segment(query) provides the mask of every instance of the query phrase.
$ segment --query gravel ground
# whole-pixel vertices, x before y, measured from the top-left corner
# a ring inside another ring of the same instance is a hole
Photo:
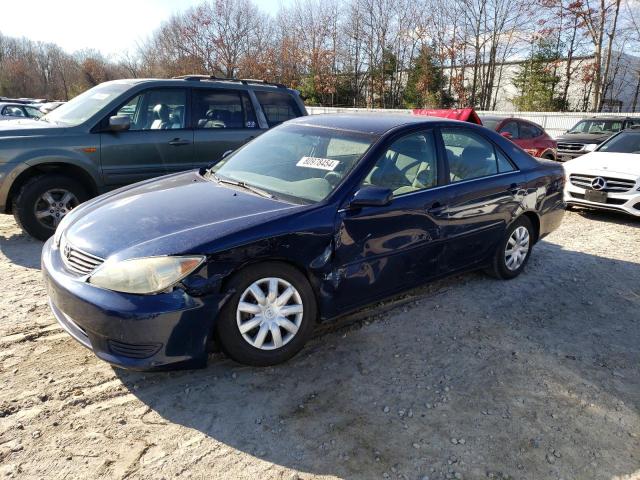
[[[503,283],[474,272],[435,283],[349,318],[351,325],[329,328],[314,339],[293,361],[275,368],[259,369],[244,367],[216,355],[205,370],[149,374],[120,371],[100,361],[62,332],[49,311],[38,267],[41,244],[22,235],[10,217],[0,217],[0,379],[0,475],[17,478],[199,478],[296,479],[327,478],[482,479],[639,479],[640,467],[640,222],[607,213],[568,213],[561,228],[538,245],[524,275]]]

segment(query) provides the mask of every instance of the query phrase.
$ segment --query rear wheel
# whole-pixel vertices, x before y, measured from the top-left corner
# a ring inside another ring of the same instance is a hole
[[[86,190],[77,180],[61,175],[53,174],[51,175],[42,175],[31,178],[22,186],[13,201],[12,209],[16,221],[25,232],[37,239],[45,241],[53,234],[60,221],[67,215],[69,211],[88,199],[89,195]]]
[[[533,227],[529,219],[523,216],[517,219],[507,230],[495,253],[491,267],[490,267],[487,272],[499,279],[512,279],[519,275],[525,267],[528,262],[531,252],[535,235]]]
[[[241,363],[257,366],[267,366],[284,362],[300,351],[312,333],[316,321],[317,309],[314,294],[305,276],[290,265],[273,262],[248,267],[234,276],[229,283],[229,288],[236,291],[222,310],[217,321],[216,332],[222,349],[229,357]]]

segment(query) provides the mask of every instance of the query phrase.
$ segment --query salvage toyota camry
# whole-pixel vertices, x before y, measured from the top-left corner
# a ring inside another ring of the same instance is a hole
[[[558,226],[563,216],[563,170],[558,164],[536,160],[499,134],[475,125],[442,119],[405,116],[332,115],[298,118],[265,133],[208,169],[176,174],[126,187],[84,203],[66,216],[43,249],[42,264],[53,313],[66,331],[100,358],[120,367],[139,369],[205,366],[210,345],[218,343],[226,354],[240,363],[264,366],[286,361],[302,348],[316,324],[453,272],[483,268],[501,279],[515,278],[525,268],[535,243]]]

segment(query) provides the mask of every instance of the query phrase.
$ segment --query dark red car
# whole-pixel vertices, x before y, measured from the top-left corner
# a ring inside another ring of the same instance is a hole
[[[553,160],[557,160],[557,142],[547,134],[542,127],[530,121],[519,118],[509,118],[489,116],[481,116],[482,125],[499,133],[503,136],[511,140],[534,157],[544,158]]]

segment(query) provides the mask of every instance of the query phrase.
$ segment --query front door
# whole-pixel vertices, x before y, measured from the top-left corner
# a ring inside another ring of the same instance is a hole
[[[338,211],[334,265],[336,309],[341,309],[382,298],[403,288],[423,282],[439,273],[439,259],[443,246],[440,240],[445,219],[440,203],[443,192],[438,186],[438,173],[440,166],[433,130],[426,130],[410,134],[395,140],[364,179],[362,187],[372,185],[391,189],[395,195],[390,205],[379,207],[345,208]]]
[[[444,202],[448,219],[447,224],[441,233],[446,245],[442,266],[444,273],[466,268],[487,259],[494,251],[515,211],[523,200],[525,179],[503,152],[489,140],[478,132],[466,127],[451,127],[440,129],[447,157],[449,181]]]
[[[262,132],[259,128],[249,96],[246,92],[237,90],[199,89],[193,89],[193,123],[195,130],[195,154],[194,167],[204,167],[220,160],[225,152],[233,151]]]
[[[101,163],[104,181],[110,187],[115,187],[170,173],[189,169],[193,167],[193,130],[189,128],[186,122],[187,106],[187,90],[183,88],[163,88],[148,90],[135,96],[119,108],[113,115],[128,115],[131,119],[131,126],[129,130],[121,132],[104,132],[100,134],[101,142]]]

